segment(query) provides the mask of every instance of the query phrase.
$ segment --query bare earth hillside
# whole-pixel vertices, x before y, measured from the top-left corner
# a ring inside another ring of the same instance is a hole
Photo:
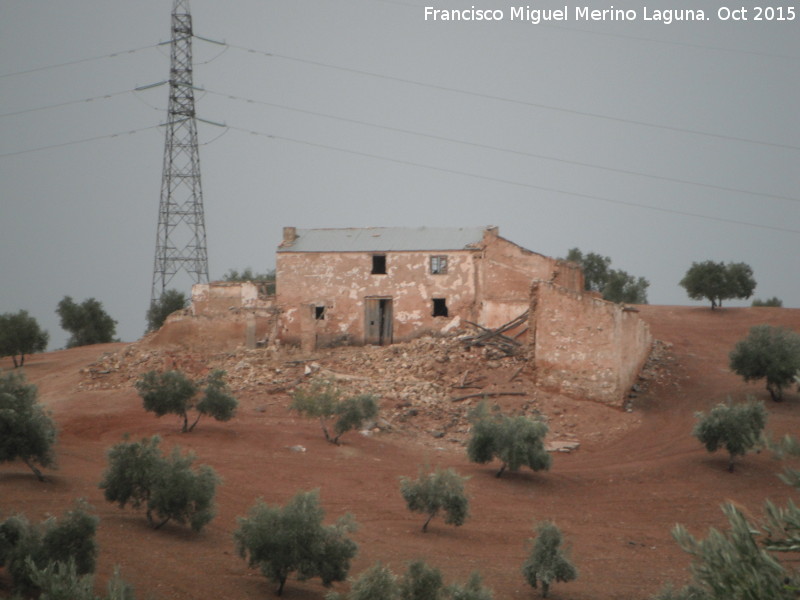
[[[386,348],[342,348],[304,356],[296,350],[244,350],[210,353],[196,340],[190,348],[174,347],[165,332],[135,344],[110,344],[35,355],[26,359],[25,371],[59,425],[58,468],[41,484],[22,463],[0,464],[0,517],[23,511],[32,521],[63,513],[77,497],[85,497],[100,517],[98,583],[103,585],[115,565],[121,565],[123,578],[134,584],[138,599],[242,599],[274,597],[274,586],[236,555],[231,535],[237,522],[258,497],[281,505],[298,491],[318,488],[329,520],[351,511],[361,527],[354,535],[360,549],[350,574],[355,575],[379,560],[401,573],[407,561],[421,557],[444,571],[446,580],[462,580],[478,569],[499,600],[539,597],[524,581],[520,570],[535,520],[554,519],[570,544],[580,579],[550,589],[555,600],[645,600],[667,581],[685,582],[689,560],[670,537],[670,528],[679,521],[700,536],[711,526],[725,527],[719,505],[730,499],[757,516],[766,497],[782,504],[793,494],[776,476],[784,466],[766,453],[745,456],[730,475],[725,454],[708,454],[691,434],[695,413],[729,397],[739,401],[749,393],[765,401],[770,414],[768,430],[775,435],[800,432],[800,395],[793,389],[782,404],[772,403],[762,385],[746,385],[726,368],[728,352],[753,324],[768,323],[800,330],[800,309],[726,308],[643,306],[640,313],[661,343],[626,411],[535,392],[524,359],[496,357],[480,349],[466,350],[458,340],[428,338]],[[217,490],[217,518],[200,534],[172,525],[153,532],[140,512],[106,503],[97,484],[105,467],[105,451],[128,433],[133,439],[159,434],[164,448],[180,445],[217,470],[225,482]],[[478,399],[458,397],[482,391],[517,393],[491,398],[504,408],[548,419],[551,440],[580,446],[570,453],[556,452],[550,472],[521,471],[494,478],[498,465],[469,464],[463,445],[468,436],[467,411]],[[180,368],[198,377],[212,368],[225,368],[240,402],[238,415],[227,424],[203,419],[193,434],[179,434],[179,419],[145,413],[132,383],[147,369]],[[380,396],[382,416],[369,432],[346,434],[339,448],[324,441],[318,423],[288,412],[291,390],[314,374],[336,378],[343,387]],[[451,467],[468,477],[471,517],[458,529],[434,519],[427,534],[420,531],[423,518],[407,511],[399,492],[398,476],[415,475],[420,465]],[[302,583],[290,579],[283,596],[291,600],[321,600],[326,592],[316,579]],[[0,569],[0,597],[9,595],[9,581]]]

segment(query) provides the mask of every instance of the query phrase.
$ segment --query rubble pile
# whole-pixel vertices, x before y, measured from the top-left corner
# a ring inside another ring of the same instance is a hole
[[[197,348],[191,349],[153,346],[146,341],[130,344],[117,353],[106,353],[82,371],[83,377],[79,387],[84,390],[107,390],[129,388],[147,371],[179,369],[198,381],[215,369],[226,370],[228,383],[240,399],[250,399],[252,403],[288,405],[289,397],[294,389],[316,377],[333,380],[347,394],[369,393],[379,398],[382,410],[377,429],[424,434],[433,439],[446,438],[455,442],[463,442],[469,431],[466,413],[487,392],[495,402],[506,390],[521,397],[527,389],[533,398],[533,388],[524,372],[526,363],[523,356],[497,358],[491,348],[470,348],[459,337],[422,337],[389,346],[342,347],[320,350],[310,355],[302,354],[299,349],[273,347],[209,354]],[[472,399],[460,400],[463,395],[476,395]]]
[[[619,433],[634,422],[622,423],[608,413],[620,414],[601,406],[550,394],[534,386],[534,375],[523,351],[499,356],[495,345],[477,347],[469,343],[470,336],[430,336],[388,346],[338,347],[307,353],[292,347],[269,347],[212,353],[196,345],[189,348],[159,345],[146,338],[115,353],[106,353],[82,371],[81,390],[107,390],[130,389],[146,371],[179,369],[198,381],[217,368],[227,372],[226,379],[240,403],[240,415],[247,415],[249,411],[287,410],[294,390],[316,378],[333,380],[345,395],[373,394],[382,408],[377,422],[371,425],[372,431],[388,431],[433,444],[448,442],[463,444],[468,440],[470,425],[466,415],[475,405],[485,399],[506,411],[544,419],[550,426],[548,437],[552,451],[570,452],[579,446],[578,439],[603,439],[609,429],[608,420],[614,420],[613,430]],[[630,398],[643,393],[648,385],[669,380],[672,359],[667,346],[658,342]]]

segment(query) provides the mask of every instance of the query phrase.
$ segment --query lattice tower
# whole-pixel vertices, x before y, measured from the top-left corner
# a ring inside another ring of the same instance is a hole
[[[167,290],[167,286],[180,271],[187,272],[195,284],[208,282],[208,262],[198,146],[192,71],[192,23],[188,0],[174,0],[171,19],[171,61],[169,85],[169,96],[158,225],[151,294],[151,301],[155,301]]]

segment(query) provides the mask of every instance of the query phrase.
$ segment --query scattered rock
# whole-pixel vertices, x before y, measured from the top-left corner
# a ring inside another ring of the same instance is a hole
[[[576,441],[545,441],[545,449],[549,452],[555,452],[570,453],[576,450],[580,447],[580,442]]]

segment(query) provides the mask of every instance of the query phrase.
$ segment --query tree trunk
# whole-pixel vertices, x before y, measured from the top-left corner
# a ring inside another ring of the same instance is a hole
[[[501,467],[499,471],[496,473],[496,477],[499,478],[501,477],[505,470],[507,466],[508,465],[504,462]]]
[[[338,438],[332,438],[328,430],[323,417],[320,417],[320,422],[326,441],[338,445]]]
[[[782,397],[782,389],[780,386],[776,386],[768,382],[766,386],[767,389],[770,394],[772,400],[776,402],[781,402],[783,398]]]
[[[35,474],[39,481],[44,482],[45,480],[43,473],[28,459],[26,458],[22,460]]]
[[[729,458],[728,471],[731,473],[735,472],[734,471],[734,455],[730,453]]]
[[[279,578],[279,585],[278,589],[276,593],[279,596],[281,596],[283,591],[286,579],[286,576],[283,576]]]
[[[548,597],[549,589],[549,583],[545,581],[542,581],[542,595],[543,599]]]
[[[422,527],[422,531],[423,533],[427,532],[427,529],[428,525],[434,516],[434,514],[430,514],[428,518],[425,522]]]
[[[17,360],[16,355],[12,355],[12,358],[15,370],[17,367],[22,366],[17,363]]]
[[[198,415],[194,422],[192,424],[188,429],[188,432],[192,432],[199,421],[201,416],[202,416],[202,413],[198,413]]]

